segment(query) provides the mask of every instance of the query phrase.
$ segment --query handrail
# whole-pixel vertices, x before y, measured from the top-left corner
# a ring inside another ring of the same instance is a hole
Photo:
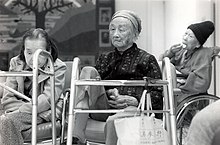
[[[105,86],[103,85],[110,86],[135,86],[133,85],[138,86],[144,86],[146,85],[146,81],[144,80],[93,80],[89,79],[91,80],[76,80],[75,83],[77,86],[84,85],[94,85]],[[159,80],[153,80],[155,81],[150,81],[149,86],[156,86],[167,85],[168,83],[167,81]]]
[[[49,52],[45,51],[41,49],[39,49],[35,51],[33,58],[33,70],[31,73],[30,71],[14,72],[0,71],[0,77],[4,77],[23,76],[29,76],[33,77],[32,90],[32,100],[30,99],[26,96],[17,91],[12,89],[5,85],[1,83],[0,86],[14,93],[20,97],[29,101],[32,101],[32,139],[31,141],[32,145],[36,145],[37,143],[37,104],[38,104],[37,100],[38,96],[37,97],[38,91],[38,71],[42,72],[45,74],[50,76],[51,86],[51,100],[52,120],[52,127],[53,125],[52,132],[52,136],[53,144],[56,145],[56,126],[55,122],[56,118],[55,113],[55,85],[54,66],[54,62],[51,60],[53,60]],[[38,65],[38,59],[40,54],[41,54],[47,57],[50,64],[50,72],[47,72],[40,69]]]
[[[122,112],[126,110],[120,109],[122,110],[104,110],[104,111],[100,110],[88,110],[74,109],[75,100],[74,98],[76,94],[77,88],[76,86],[83,85],[94,85],[113,86],[113,85],[120,86],[142,86],[146,85],[146,80],[95,80],[79,80],[79,65],[80,61],[78,57],[75,57],[73,63],[72,71],[71,84],[70,100],[69,109],[68,124],[67,139],[67,145],[71,145],[72,143],[72,134],[74,115],[76,113],[97,113],[95,112],[103,113],[106,111],[113,113],[118,112]],[[154,80],[148,82],[149,87],[151,84],[152,86],[157,85],[164,86],[165,91],[163,92],[167,92],[167,105],[171,105],[171,107],[168,107],[164,110],[155,110],[157,111],[151,110],[153,111],[146,110],[146,112],[157,112],[161,111],[161,113],[170,113],[169,117],[172,125],[171,125],[170,129],[171,135],[171,139],[172,145],[176,145],[177,144],[176,139],[177,139],[176,130],[176,124],[175,119],[176,119],[175,115],[173,95],[172,89],[173,89],[172,83],[170,63],[169,58],[164,58],[163,63],[163,67],[166,67],[165,71],[167,72],[163,75],[165,79],[165,80]]]

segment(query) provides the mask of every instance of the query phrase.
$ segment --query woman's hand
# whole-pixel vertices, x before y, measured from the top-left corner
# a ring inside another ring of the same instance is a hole
[[[125,108],[129,106],[138,106],[138,101],[135,97],[126,95],[118,95],[118,96],[114,98],[110,98],[113,99],[108,101],[110,106],[114,108],[121,109]]]
[[[183,45],[181,44],[176,44],[172,46],[171,47],[170,49],[165,51],[164,53],[159,56],[159,61],[162,61],[164,57],[172,58],[175,54],[176,52],[180,51],[183,47]]]
[[[118,88],[113,88],[115,89],[110,89],[107,91],[107,95],[112,99],[115,99],[119,94],[118,90],[116,89]]]
[[[181,44],[176,44],[172,46],[171,45],[170,52],[174,54],[179,51],[183,48],[183,45]]]

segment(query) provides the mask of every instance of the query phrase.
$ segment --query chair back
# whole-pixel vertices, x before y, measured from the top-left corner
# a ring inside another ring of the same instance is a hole
[[[65,78],[64,91],[68,88],[70,88],[71,80],[72,67],[73,61],[65,61],[65,63],[67,67],[67,69],[65,73]]]

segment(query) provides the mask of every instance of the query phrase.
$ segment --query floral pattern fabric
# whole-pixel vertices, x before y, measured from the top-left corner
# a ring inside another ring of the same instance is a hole
[[[141,49],[137,48],[137,44],[133,44],[133,46],[122,53],[122,55],[115,47],[115,50],[106,54],[102,54],[97,60],[95,68],[97,69],[100,75],[102,80],[142,80],[144,76],[149,78],[156,79],[161,79],[162,75],[158,64],[156,58],[152,55]],[[141,96],[144,89],[144,87],[137,86],[133,87],[127,86],[124,86],[120,87],[116,87],[119,91],[120,94],[125,95],[129,95],[135,97],[139,102]],[[153,109],[162,109],[162,87],[148,87],[148,89],[151,93]],[[107,90],[111,87],[106,87]]]

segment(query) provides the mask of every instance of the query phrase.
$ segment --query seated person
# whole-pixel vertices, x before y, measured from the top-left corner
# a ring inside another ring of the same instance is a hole
[[[4,91],[2,100],[1,100],[5,113],[0,116],[0,145],[22,145],[25,138],[31,134],[32,120],[32,103],[15,95],[11,92],[5,89]],[[18,72],[24,71],[28,71],[32,70],[33,66],[33,55],[37,49],[41,49],[50,52],[54,62],[55,72],[55,99],[56,103],[61,96],[64,88],[65,75],[66,67],[65,63],[58,59],[58,55],[56,46],[48,35],[47,32],[42,29],[38,28],[39,29],[32,29],[26,32],[23,37],[23,45],[19,55],[12,58],[10,62],[10,66],[9,71]],[[49,77],[39,72],[38,83],[39,87],[38,94],[38,110],[37,124],[50,120],[51,116],[47,115],[50,110],[51,106],[51,94],[50,81]],[[7,77],[6,85],[32,99],[32,77],[26,76],[28,77]],[[39,67],[45,71],[49,71],[50,65],[48,59],[42,56],[39,56]]]
[[[154,56],[143,50],[137,47],[136,41],[141,31],[141,20],[134,12],[126,10],[121,10],[114,14],[109,25],[109,32],[111,41],[114,47],[114,50],[106,54],[101,54],[98,59],[95,67],[84,67],[81,72],[80,79],[93,79],[99,76],[103,80],[143,80],[143,77],[147,77],[155,79],[161,79],[161,73],[160,68]],[[77,86],[76,103],[76,108],[95,109],[131,109],[136,110],[140,100],[144,87],[139,86],[133,87],[124,86],[120,87],[86,86]],[[96,120],[107,121],[105,129],[106,141],[106,145],[117,145],[117,138],[114,123],[114,119],[121,117],[128,116],[133,116],[134,113],[123,112],[125,113],[109,114],[90,114],[90,117]],[[85,130],[89,113],[87,114],[77,113],[75,117],[76,118],[74,123],[73,136],[78,138],[80,143],[85,143]],[[162,109],[163,102],[162,91],[162,87],[154,86],[156,87],[149,87],[151,94],[153,109]],[[156,117],[159,117],[158,113]]]
[[[185,78],[181,79],[177,79],[177,87],[181,89],[181,94],[177,96],[177,103],[179,103],[185,98],[188,96],[195,94],[203,93],[207,92],[211,82],[212,68],[212,56],[214,55],[216,50],[213,48],[204,47],[203,45],[211,34],[213,33],[214,29],[214,24],[210,21],[204,21],[204,22],[192,24],[188,27],[184,35],[183,34],[182,44],[178,44],[174,45],[161,56],[161,60],[164,57],[169,57],[171,61],[171,62],[175,67],[178,72],[180,72],[181,76]]]

